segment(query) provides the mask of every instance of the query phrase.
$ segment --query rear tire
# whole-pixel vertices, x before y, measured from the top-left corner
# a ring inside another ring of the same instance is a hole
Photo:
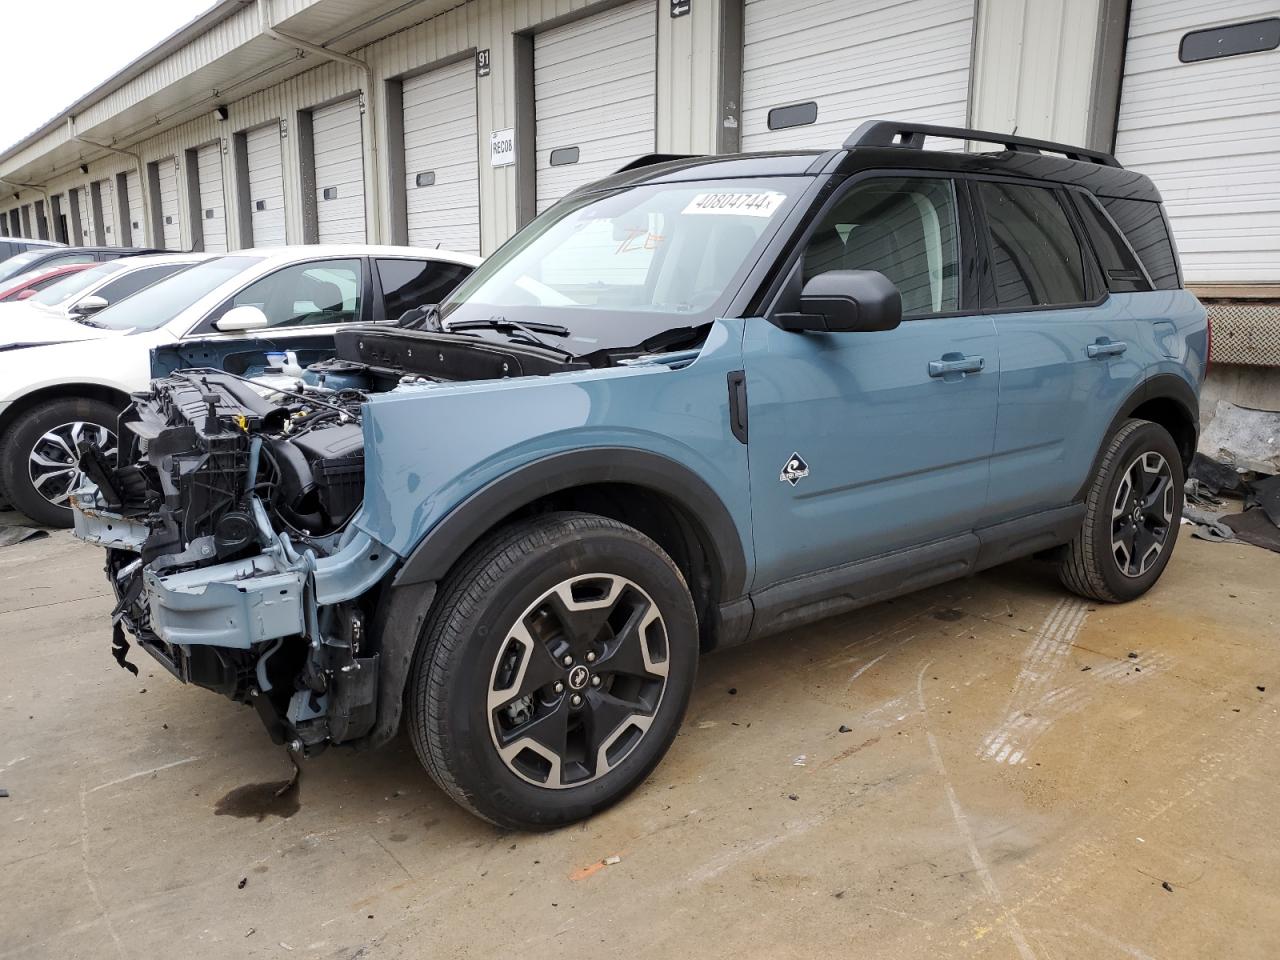
[[[1131,419],[1124,422],[1109,441],[1086,499],[1086,516],[1079,531],[1067,547],[1058,569],[1061,582],[1071,591],[1091,600],[1114,603],[1130,601],[1146,593],[1161,576],[1171,557],[1176,544],[1183,503],[1184,479],[1181,457],[1174,440],[1163,426],[1144,420]]]
[[[19,415],[9,428],[0,443],[0,485],[11,505],[39,525],[51,527],[70,527],[74,521],[68,496],[82,481],[74,451],[75,439],[95,439],[113,456],[119,411],[107,402],[85,398],[62,398],[37,405]],[[102,443],[108,437],[110,445]]]
[[[697,617],[682,574],[662,549],[638,530],[604,517],[569,512],[544,515],[500,529],[475,546],[446,578],[416,649],[408,689],[408,727],[415,751],[434,780],[459,804],[501,827],[543,830],[581,820],[620,800],[654,770],[676,735],[692,691],[698,655]]]

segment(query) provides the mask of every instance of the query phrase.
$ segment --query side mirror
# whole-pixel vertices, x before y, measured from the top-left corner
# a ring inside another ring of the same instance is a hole
[[[260,308],[250,305],[246,305],[232,308],[214,323],[215,328],[222,332],[239,332],[256,330],[265,328],[269,326],[269,322],[265,314]]]
[[[800,299],[801,312],[777,315],[776,320],[784,330],[799,332],[864,332],[890,330],[898,326],[902,318],[901,296],[894,284],[881,272],[865,270],[833,270],[814,276],[804,286]]]
[[[86,316],[100,311],[109,305],[108,301],[103,297],[96,295],[89,295],[77,302],[71,310],[76,314],[82,316]]]

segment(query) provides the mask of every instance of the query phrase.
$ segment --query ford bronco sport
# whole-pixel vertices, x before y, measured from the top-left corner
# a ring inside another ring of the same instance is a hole
[[[1058,565],[1065,587],[1099,602],[1131,601],[1156,583],[1174,549],[1208,348],[1205,310],[1184,288],[1157,189],[1106,154],[1000,133],[871,121],[836,151],[644,159],[567,197],[522,229],[444,301],[387,324],[338,331],[325,358],[277,392],[252,380],[264,363],[207,349],[204,370],[159,347],[153,385],[120,418],[118,463],[84,444],[81,467],[92,481],[75,495],[77,535],[107,547],[107,573],[116,593],[114,652],[128,666],[126,632],[178,677],[255,707],[273,737],[296,751],[385,744],[404,723],[428,773],[460,804],[497,824],[528,829],[572,822],[615,802],[647,776],[671,744],[689,699],[699,652],[767,635],[1034,553]],[[998,144],[999,152],[924,150],[929,137]]]

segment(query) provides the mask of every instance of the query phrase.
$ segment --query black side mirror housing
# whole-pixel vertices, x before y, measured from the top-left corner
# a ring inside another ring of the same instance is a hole
[[[799,332],[864,332],[890,330],[898,326],[902,318],[901,295],[893,283],[881,272],[867,270],[834,270],[819,274],[808,281],[801,292],[799,313],[778,314],[775,318],[782,329]]]

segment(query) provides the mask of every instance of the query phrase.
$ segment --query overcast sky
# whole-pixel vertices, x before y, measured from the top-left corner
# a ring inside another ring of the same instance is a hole
[[[5,0],[0,18],[4,36],[4,92],[0,96],[0,149],[13,145],[145,52],[214,4],[214,0],[54,0]]]

